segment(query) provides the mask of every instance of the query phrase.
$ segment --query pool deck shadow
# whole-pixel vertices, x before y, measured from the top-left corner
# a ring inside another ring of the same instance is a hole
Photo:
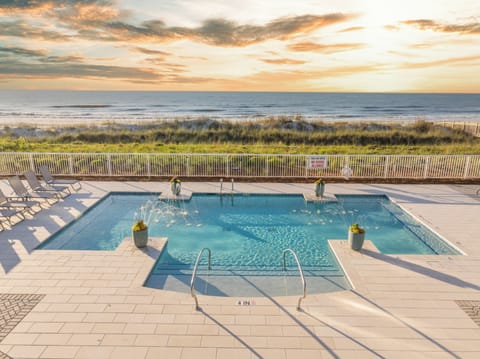
[[[480,286],[463,280],[454,276],[408,261],[395,256],[387,255],[382,254],[368,249],[362,249],[361,252],[366,255],[370,257],[405,269],[428,277],[442,282],[462,288],[469,288],[480,292]]]
[[[61,229],[76,218],[88,208],[91,195],[83,190],[75,192],[56,203],[51,205],[32,215],[28,214],[23,222],[17,224],[10,228],[5,230],[0,233],[0,251],[2,254],[0,257],[0,264],[4,272],[8,273],[17,265],[21,262],[23,256],[27,256],[35,250],[37,246],[47,238]],[[7,194],[6,184],[2,182],[0,185],[3,189]],[[6,240],[1,239],[6,236]]]

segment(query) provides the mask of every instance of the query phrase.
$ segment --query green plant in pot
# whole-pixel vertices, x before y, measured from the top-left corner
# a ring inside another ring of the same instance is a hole
[[[181,191],[181,181],[178,177],[174,176],[170,181],[171,192],[176,196],[180,195]]]
[[[138,219],[132,227],[132,236],[133,234],[134,243],[138,248],[142,248],[146,246],[148,241],[148,227],[143,220],[144,219]]]
[[[358,223],[354,223],[349,227],[348,236],[348,242],[351,248],[352,249],[358,251],[362,248],[364,241],[365,233],[365,229],[361,227]]]
[[[319,179],[314,182],[315,184],[315,193],[316,197],[322,197],[324,196],[325,188],[325,182],[323,179]]]

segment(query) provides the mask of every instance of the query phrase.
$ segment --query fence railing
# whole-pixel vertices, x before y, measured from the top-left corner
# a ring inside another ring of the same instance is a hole
[[[461,121],[441,121],[443,122],[439,122],[439,124],[445,127],[446,127],[458,130],[468,133],[469,133],[477,137],[480,137],[480,122],[476,121],[475,122]]]
[[[480,155],[307,155],[253,154],[187,154],[141,153],[33,153],[5,152],[0,154],[0,175],[4,176],[20,174],[30,169],[37,173],[40,165],[46,165],[54,175],[78,177],[164,177],[173,176],[221,178],[225,177],[276,178],[305,178],[316,177],[333,178],[337,177],[399,179],[480,179]]]

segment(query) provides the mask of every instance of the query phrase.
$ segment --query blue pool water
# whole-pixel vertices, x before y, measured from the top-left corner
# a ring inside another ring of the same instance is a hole
[[[61,249],[114,250],[125,237],[131,236],[131,226],[136,218],[142,217],[149,221],[149,236],[154,237],[168,237],[168,242],[150,276],[147,285],[157,287],[174,289],[178,287],[187,288],[193,265],[199,251],[207,246],[212,251],[212,265],[216,275],[228,277],[233,274],[252,284],[253,278],[266,280],[282,274],[282,250],[292,248],[297,254],[307,276],[321,278],[335,288],[349,288],[338,264],[330,251],[327,239],[346,239],[348,225],[354,222],[360,222],[366,229],[366,238],[372,241],[383,254],[456,254],[457,252],[425,227],[403,211],[384,196],[337,196],[339,203],[318,203],[306,202],[300,195],[194,195],[189,202],[161,202],[156,199],[159,194],[136,194],[112,193],[80,218],[55,235],[41,246],[42,249]],[[292,276],[298,276],[293,260],[289,255],[287,265]],[[216,285],[213,291],[211,284],[209,294],[225,295],[225,290]],[[320,291],[325,291],[325,283],[321,285]],[[206,264],[206,255],[201,264]],[[201,275],[212,275],[202,271]]]

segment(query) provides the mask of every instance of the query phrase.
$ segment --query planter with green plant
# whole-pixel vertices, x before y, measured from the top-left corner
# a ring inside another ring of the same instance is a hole
[[[181,191],[181,180],[177,177],[173,177],[170,181],[170,185],[172,194],[176,196],[180,195]]]
[[[134,240],[134,244],[139,248],[142,248],[146,246],[148,241],[148,227],[143,220],[144,219],[138,219],[132,227],[132,235]]]
[[[365,233],[365,229],[361,227],[358,223],[354,223],[349,227],[348,236],[348,242],[351,248],[352,249],[357,251],[361,250],[362,247],[364,242]]]
[[[325,182],[323,179],[319,179],[314,182],[315,184],[315,193],[316,197],[322,197],[324,196],[325,188]]]

